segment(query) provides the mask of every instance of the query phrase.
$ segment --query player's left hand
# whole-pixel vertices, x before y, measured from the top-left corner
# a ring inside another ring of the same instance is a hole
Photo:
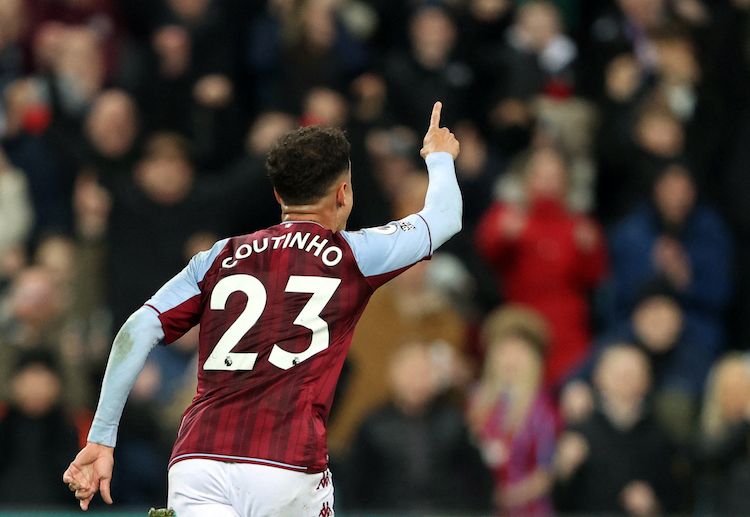
[[[113,453],[114,449],[100,444],[88,443],[78,454],[63,475],[63,480],[74,493],[83,511],[87,510],[90,503],[97,491],[101,492],[102,499],[108,504],[114,503],[110,493],[110,484],[114,462]]]

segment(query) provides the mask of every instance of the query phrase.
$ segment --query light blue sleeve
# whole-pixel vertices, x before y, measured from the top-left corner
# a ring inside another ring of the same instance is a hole
[[[440,246],[460,231],[463,206],[461,194],[457,181],[452,157],[448,152],[430,153],[426,159],[429,177],[429,183],[423,210],[400,220],[390,222],[384,226],[352,232],[342,232],[354,255],[361,272],[376,287],[385,282],[406,268],[430,256]]]
[[[215,243],[211,249],[197,253],[183,270],[162,286],[146,304],[162,314],[176,307],[200,293],[198,284],[204,277],[217,257],[225,247],[229,239],[224,239]]]
[[[115,338],[108,361],[97,409],[88,437],[88,441],[111,447],[115,446],[119,421],[129,393],[151,350],[164,336],[161,323],[155,311],[147,307],[142,307],[130,316]]]
[[[173,341],[194,326],[200,306],[189,302],[201,293],[198,283],[202,280],[219,254],[225,248],[228,238],[218,242],[209,250],[196,254],[184,269],[164,285],[145,305],[130,316],[116,336],[110,353],[97,408],[87,441],[114,447],[119,423],[127,398],[152,349],[162,340]]]

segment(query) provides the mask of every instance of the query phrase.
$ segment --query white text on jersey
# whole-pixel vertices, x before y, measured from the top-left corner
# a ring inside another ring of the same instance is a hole
[[[339,264],[343,256],[342,250],[338,246],[328,245],[328,239],[320,239],[320,236],[309,233],[291,232],[285,235],[274,237],[266,237],[238,246],[232,257],[228,257],[222,261],[222,268],[234,268],[240,260],[245,259],[255,253],[261,253],[271,250],[291,248],[295,247],[308,253],[312,252],[314,256],[320,257],[324,265],[331,267]]]

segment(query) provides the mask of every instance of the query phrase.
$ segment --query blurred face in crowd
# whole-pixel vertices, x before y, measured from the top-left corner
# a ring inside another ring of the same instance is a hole
[[[403,185],[414,172],[414,166],[411,157],[417,148],[418,138],[412,129],[402,126],[398,126],[387,129],[376,129],[369,132],[366,141],[366,146],[375,170],[375,177],[379,182],[385,195],[393,202],[406,191]]]
[[[262,157],[268,153],[275,142],[283,135],[292,130],[297,126],[293,116],[287,113],[281,112],[267,112],[258,116],[252,126],[247,139],[247,147],[250,153],[255,156]]]
[[[160,28],[153,34],[152,43],[155,52],[159,60],[159,70],[162,75],[169,78],[179,77],[185,73],[189,67],[190,63],[192,46],[189,34],[184,28],[176,25],[169,25]]]
[[[41,326],[54,320],[60,315],[63,306],[60,289],[51,273],[42,267],[31,267],[19,274],[13,285],[11,297],[11,306],[14,317],[23,322],[32,326]]]
[[[654,353],[663,353],[673,348],[682,331],[683,325],[683,317],[681,309],[674,299],[667,296],[653,296],[642,301],[636,308],[633,315],[633,324],[637,334],[645,346]]]
[[[547,199],[564,200],[567,192],[567,171],[565,162],[562,156],[553,149],[545,148],[534,152],[529,161],[526,172],[526,190],[528,199]]]
[[[631,346],[613,346],[604,352],[598,363],[595,373],[595,385],[607,401],[622,406],[635,406],[640,404],[645,397],[650,387],[650,365],[642,352]]]
[[[185,199],[192,188],[194,176],[194,171],[188,157],[185,144],[177,137],[162,134],[154,136],[147,145],[146,155],[141,161],[136,171],[136,178],[139,185],[149,198],[158,204],[167,205],[177,204]]]
[[[411,23],[410,33],[413,48],[419,61],[428,68],[436,68],[445,64],[454,46],[456,38],[456,29],[454,23],[441,8],[423,8],[416,13]]]
[[[5,0],[0,3],[0,49],[17,41],[23,33],[26,25],[26,12],[23,0]]]
[[[529,384],[537,381],[541,373],[541,360],[538,353],[534,349],[534,345],[522,337],[511,334],[491,343],[487,360],[492,378],[507,386],[516,386]]]
[[[694,184],[687,170],[679,166],[671,166],[654,185],[654,203],[662,217],[668,223],[675,225],[681,225],[687,218],[695,205],[696,197],[696,192]]]
[[[75,244],[70,238],[59,236],[46,237],[42,242],[37,249],[35,256],[35,262],[47,270],[52,276],[55,282],[59,285],[64,285],[71,281],[74,274],[76,255]]]
[[[60,53],[55,61],[55,71],[74,91],[69,93],[78,97],[82,100],[90,100],[101,89],[104,79],[104,63],[99,41],[94,32],[84,27],[66,28],[60,43]]]
[[[333,45],[336,35],[336,28],[335,13],[333,3],[329,1],[313,0],[307,0],[304,4],[300,14],[304,33],[304,39],[305,43],[319,49],[328,49]]]
[[[425,344],[408,344],[399,349],[391,360],[390,371],[390,383],[394,402],[405,412],[410,414],[422,412],[436,394],[437,384],[433,370],[429,349]]]
[[[99,153],[104,156],[111,158],[122,157],[131,149],[137,135],[136,107],[134,102],[130,96],[121,90],[110,90],[98,96],[86,120],[86,130],[89,139]]]
[[[489,23],[500,19],[507,11],[511,5],[510,0],[471,0],[469,7],[471,13],[473,17],[480,21]]]
[[[190,22],[195,22],[200,20],[205,14],[212,0],[168,0],[169,5],[175,14],[184,20]]]
[[[162,380],[160,371],[154,361],[147,361],[137,378],[129,397],[137,400],[152,401],[159,389]]]
[[[45,365],[40,363],[30,363],[14,376],[11,383],[11,390],[14,402],[24,414],[33,417],[40,417],[48,413],[50,409],[54,407],[59,399],[61,390],[59,377]]]
[[[340,126],[344,125],[348,116],[348,106],[345,98],[340,94],[333,90],[325,88],[314,88],[307,96],[304,103],[303,123],[309,125]]]
[[[523,4],[520,8],[517,15],[516,28],[523,41],[532,49],[536,52],[540,52],[546,48],[561,32],[561,23],[557,9],[554,5],[544,1],[534,1]]]
[[[622,11],[629,19],[642,27],[649,28],[655,26],[662,20],[665,9],[665,0],[618,0],[618,4]]]
[[[729,422],[740,422],[745,416],[750,406],[750,365],[746,359],[726,360],[718,368],[716,382],[716,395],[722,417]]]
[[[662,78],[670,82],[683,83],[695,83],[699,81],[701,74],[701,70],[696,57],[692,42],[688,38],[675,37],[655,41],[655,46],[657,54],[657,65]]]
[[[658,156],[667,157],[672,157],[676,156],[683,150],[684,142],[684,131],[681,124],[675,117],[665,111],[659,110],[652,110],[642,115],[639,120],[636,127],[636,138],[640,146],[650,152]]]

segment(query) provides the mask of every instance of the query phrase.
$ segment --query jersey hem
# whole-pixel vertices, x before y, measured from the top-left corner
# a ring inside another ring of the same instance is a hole
[[[316,469],[304,466],[299,466],[271,460],[266,459],[207,453],[185,453],[171,459],[168,465],[168,469],[181,461],[192,459],[203,459],[219,461],[227,463],[237,463],[254,464],[278,468],[291,471],[309,473],[311,474],[326,471],[327,465],[320,469]]]

